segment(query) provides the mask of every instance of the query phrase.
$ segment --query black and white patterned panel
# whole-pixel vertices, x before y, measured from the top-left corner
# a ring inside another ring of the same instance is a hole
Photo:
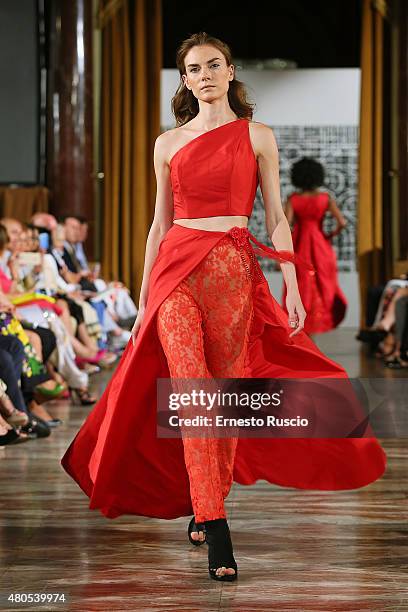
[[[322,188],[330,192],[348,222],[346,228],[337,236],[331,240],[337,254],[339,271],[355,271],[356,206],[357,192],[358,146],[358,126],[272,126],[278,144],[280,160],[280,180],[282,204],[294,189],[290,182],[290,169],[293,163],[304,156],[313,157],[324,165],[326,175],[325,184]],[[249,230],[261,241],[271,246],[267,236],[264,218],[264,210],[261,197],[260,189],[258,189],[253,214],[249,223]],[[261,266],[265,273],[274,270],[274,262],[266,258],[259,258]],[[327,215],[323,226],[325,231],[330,231],[335,225],[334,220]]]

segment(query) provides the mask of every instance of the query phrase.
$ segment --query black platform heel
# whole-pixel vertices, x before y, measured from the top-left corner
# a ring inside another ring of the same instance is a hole
[[[216,519],[211,521],[205,521],[205,526],[206,540],[208,544],[209,575],[213,579],[219,581],[226,581],[231,582],[236,580],[238,575],[238,568],[233,553],[233,549],[228,524],[226,519]],[[231,574],[217,575],[216,571],[222,567],[234,569],[236,574]]]
[[[205,525],[202,523],[195,523],[195,518],[194,515],[188,526],[188,537],[190,542],[195,546],[201,546],[201,545],[206,543],[205,537],[203,541],[192,539],[191,534],[193,531],[196,532],[203,531],[205,536]]]

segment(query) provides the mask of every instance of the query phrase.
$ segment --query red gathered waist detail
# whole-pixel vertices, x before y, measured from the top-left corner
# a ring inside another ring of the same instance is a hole
[[[307,269],[313,275],[315,272],[315,267],[293,252],[286,250],[276,250],[269,247],[258,241],[252,233],[245,227],[234,226],[227,232],[240,247],[248,245],[249,240],[253,242],[256,246],[251,245],[252,248],[255,254],[263,257],[267,257],[278,261],[282,263],[288,262],[300,267]]]

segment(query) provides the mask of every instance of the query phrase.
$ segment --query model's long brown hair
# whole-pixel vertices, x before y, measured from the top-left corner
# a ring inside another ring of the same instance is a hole
[[[171,103],[173,113],[176,119],[177,126],[183,125],[192,119],[198,114],[199,110],[198,100],[188,88],[184,84],[182,75],[186,74],[185,63],[185,58],[187,54],[193,47],[197,46],[210,45],[218,49],[224,56],[228,67],[233,63],[231,50],[228,45],[219,39],[209,35],[205,32],[200,32],[190,36],[190,37],[183,41],[177,51],[176,62],[180,75],[180,83]],[[229,82],[228,99],[231,108],[239,118],[246,118],[251,120],[253,115],[254,104],[248,101],[246,87],[242,82],[236,79],[234,74],[234,79]]]

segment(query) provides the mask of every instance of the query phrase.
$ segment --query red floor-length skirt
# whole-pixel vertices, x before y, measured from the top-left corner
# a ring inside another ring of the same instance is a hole
[[[194,269],[226,233],[193,229],[174,224],[161,242],[157,258],[151,272],[147,307],[135,347],[129,342],[106,389],[77,434],[61,460],[62,465],[90,498],[89,509],[99,509],[106,517],[113,518],[123,514],[132,514],[169,519],[193,514],[188,475],[185,465],[182,440],[158,438],[156,415],[156,379],[170,377],[166,358],[157,333],[157,311],[164,300]],[[315,490],[337,490],[358,488],[367,485],[380,477],[386,468],[386,455],[375,437],[345,439],[341,438],[306,439],[302,438],[240,438],[236,449],[233,478],[235,482],[248,486],[262,479],[281,486]],[[304,332],[290,339],[286,314],[270,293],[265,277],[253,286],[253,316],[244,367],[244,378],[348,378],[345,370],[322,353]]]

